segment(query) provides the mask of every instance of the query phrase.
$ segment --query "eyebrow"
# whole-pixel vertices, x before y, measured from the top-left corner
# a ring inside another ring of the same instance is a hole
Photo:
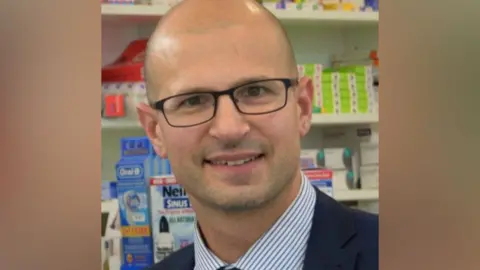
[[[270,79],[270,77],[264,76],[255,76],[251,77],[245,77],[237,79],[231,83],[230,84],[229,88],[233,88],[246,84],[251,83],[262,80],[269,79]],[[194,86],[196,87],[191,87],[183,88],[175,93],[174,95],[179,95],[184,94],[195,93],[208,92],[215,91],[215,87]]]

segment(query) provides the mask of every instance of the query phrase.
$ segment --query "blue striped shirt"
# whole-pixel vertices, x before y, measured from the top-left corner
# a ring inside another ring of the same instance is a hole
[[[236,267],[241,270],[298,270],[302,269],[308,240],[310,234],[316,199],[316,194],[314,188],[306,177],[302,173],[302,183],[299,193],[295,199],[285,212],[261,238],[236,262],[230,265],[222,261],[209,250],[204,243],[196,225],[194,233],[195,266],[193,270],[214,270],[224,266],[228,269]]]

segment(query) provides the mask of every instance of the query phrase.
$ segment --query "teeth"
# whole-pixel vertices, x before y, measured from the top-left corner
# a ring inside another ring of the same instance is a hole
[[[235,166],[242,165],[246,163],[250,162],[258,158],[258,156],[256,157],[254,157],[246,159],[233,161],[212,161],[211,163],[214,165],[220,165]]]

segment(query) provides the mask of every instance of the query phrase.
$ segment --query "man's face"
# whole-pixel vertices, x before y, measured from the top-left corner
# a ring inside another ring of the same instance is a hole
[[[139,110],[141,120],[155,146],[157,153],[168,155],[174,173],[177,179],[186,189],[193,201],[219,209],[228,210],[243,210],[258,207],[273,199],[279,194],[293,181],[299,170],[300,137],[306,134],[310,126],[311,104],[308,92],[311,87],[311,81],[304,79],[298,84],[287,91],[287,105],[282,109],[272,113],[260,115],[246,115],[239,112],[229,96],[219,97],[216,115],[211,121],[193,127],[177,128],[169,125],[161,113],[148,113],[144,110]],[[151,80],[154,88],[157,70],[161,88],[153,90],[157,95],[155,101],[195,88],[221,91],[236,86],[243,81],[261,77],[270,78],[288,78],[295,79],[296,74],[286,67],[286,62],[282,57],[283,49],[276,45],[276,40],[266,34],[256,35],[250,27],[234,26],[223,29],[216,29],[207,33],[183,35],[175,40],[175,50],[169,51],[167,59],[157,68],[155,62],[151,65]],[[151,123],[158,122],[158,128],[152,128],[148,123],[151,119]],[[253,159],[241,165],[232,163]]]

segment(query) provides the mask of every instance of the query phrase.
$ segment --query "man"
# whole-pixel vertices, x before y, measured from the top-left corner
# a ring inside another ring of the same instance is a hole
[[[185,0],[165,16],[155,30],[149,42],[145,63],[149,105],[141,105],[138,109],[140,120],[157,153],[168,157],[177,180],[187,191],[197,218],[194,244],[182,249],[150,269],[155,270],[205,270],[228,269],[253,270],[331,270],[335,269],[354,270],[378,270],[378,220],[376,216],[347,208],[315,189],[301,173],[299,161],[300,151],[300,139],[309,131],[312,111],[311,104],[312,81],[308,78],[298,78],[297,68],[291,46],[278,21],[259,4],[251,0]]]

